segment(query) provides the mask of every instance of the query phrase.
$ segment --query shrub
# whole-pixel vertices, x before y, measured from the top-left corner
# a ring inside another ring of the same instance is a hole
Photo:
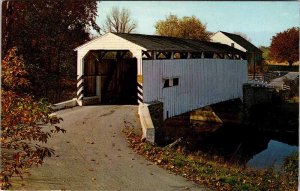
[[[298,179],[299,170],[298,172],[299,166],[299,152],[294,152],[289,156],[285,158],[283,164],[282,163],[282,168],[283,172],[287,174],[289,178],[293,181],[297,181]]]
[[[268,70],[271,71],[291,71],[298,72],[299,70],[299,66],[295,65],[296,66],[281,65],[268,65]]]
[[[27,73],[24,69],[24,63],[22,59],[16,55],[16,49],[12,48],[2,61],[2,74],[1,105],[2,103],[1,112],[1,150],[2,148],[1,155],[1,189],[7,189],[11,187],[10,178],[14,175],[22,177],[23,171],[33,165],[41,165],[45,157],[53,155],[54,150],[39,145],[38,142],[46,143],[53,133],[62,131],[62,133],[66,131],[55,125],[61,121],[61,119],[51,115],[51,110],[48,104],[44,100],[37,101],[31,96],[24,91],[30,86],[29,82],[26,78]],[[48,127],[47,131],[43,130]]]

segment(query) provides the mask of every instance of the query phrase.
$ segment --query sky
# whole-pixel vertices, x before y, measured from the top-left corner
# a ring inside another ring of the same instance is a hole
[[[206,24],[207,30],[211,32],[223,31],[230,32],[241,32],[245,34],[250,38],[252,43],[257,46],[269,46],[271,42],[271,38],[278,33],[292,27],[299,27],[299,2],[295,1],[277,1],[273,2],[255,1],[234,2],[226,1],[171,1],[102,1],[98,3],[98,13],[97,22],[99,26],[103,26],[107,14],[111,11],[112,7],[116,6],[120,8],[126,8],[130,10],[132,18],[137,21],[138,25],[135,33],[146,34],[155,34],[155,23],[159,20],[163,20],[170,14],[175,14],[179,17],[195,15],[204,24]]]

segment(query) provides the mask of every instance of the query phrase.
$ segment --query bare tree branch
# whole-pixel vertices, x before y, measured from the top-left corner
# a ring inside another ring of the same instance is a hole
[[[242,37],[248,41],[251,42],[251,38],[244,33],[240,32],[235,32],[233,33]]]
[[[134,32],[134,31],[137,27],[137,23],[136,21],[131,19],[131,15],[129,10],[124,8],[122,8],[121,12],[120,9],[118,7],[113,7],[111,11],[106,17],[105,25],[103,28],[104,32],[108,32],[125,33],[129,33]]]

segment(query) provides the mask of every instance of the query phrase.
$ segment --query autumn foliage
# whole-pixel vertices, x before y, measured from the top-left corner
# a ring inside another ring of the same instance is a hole
[[[156,31],[156,34],[163,36],[180,37],[178,38],[195,39],[205,41],[209,41],[210,39],[210,34],[206,29],[206,25],[201,23],[201,21],[194,16],[190,17],[184,16],[186,17],[180,18],[179,18],[175,15],[170,15],[164,20],[160,20],[156,23],[155,27]]]
[[[55,103],[67,100],[76,96],[76,67],[77,61],[75,48],[90,40],[90,30],[94,29],[99,32],[100,30],[96,23],[97,9],[97,4],[96,0],[87,0],[83,1],[79,0],[42,0],[20,1],[3,1],[2,6],[2,55],[4,56],[9,49],[17,46],[19,54],[23,56],[25,67],[32,86],[28,87],[36,97],[46,97],[50,102]]]
[[[299,28],[297,28],[293,27],[293,28],[288,29],[285,31],[279,33],[272,37],[272,40],[271,45],[269,51],[269,57],[273,60],[277,62],[288,62],[290,66],[295,62],[299,60]]]
[[[1,167],[1,189],[8,189],[11,185],[10,178],[14,175],[21,177],[25,170],[33,165],[37,165],[42,164],[44,158],[53,154],[54,150],[40,145],[39,143],[46,143],[53,133],[66,131],[56,125],[61,119],[55,116],[50,115],[52,111],[47,103],[42,100],[36,101],[33,97],[26,93],[25,93],[30,84],[27,78],[28,73],[24,69],[24,62],[16,53],[16,48],[12,48],[2,61],[2,73],[1,106]]]
[[[175,174],[180,175],[198,184],[203,185],[214,190],[230,191],[235,190],[281,190],[290,191],[297,190],[298,184],[298,153],[296,153],[289,158],[285,160],[284,172],[278,172],[271,168],[260,170],[242,167],[224,162],[224,161],[217,156],[209,157],[207,154],[199,152],[190,152],[181,145],[176,146],[172,148],[169,146],[161,147],[152,144],[142,139],[140,135],[135,134],[132,129],[127,128],[124,131],[127,141],[132,149],[139,154],[143,156],[157,165]]]

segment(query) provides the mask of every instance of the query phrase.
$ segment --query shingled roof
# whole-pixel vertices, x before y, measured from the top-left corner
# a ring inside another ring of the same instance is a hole
[[[244,54],[244,52],[224,44],[211,42],[201,41],[192,39],[188,39],[172,37],[152,35],[137,34],[119,33],[112,33],[129,41],[138,45],[148,50],[165,51],[181,51],[196,52],[200,52],[204,51],[206,52],[227,53]]]
[[[239,35],[226,32],[222,31],[219,32],[221,32],[228,37],[244,48],[249,52],[253,52],[254,50],[257,51],[262,52],[261,50],[247,40],[243,38],[243,37]]]

